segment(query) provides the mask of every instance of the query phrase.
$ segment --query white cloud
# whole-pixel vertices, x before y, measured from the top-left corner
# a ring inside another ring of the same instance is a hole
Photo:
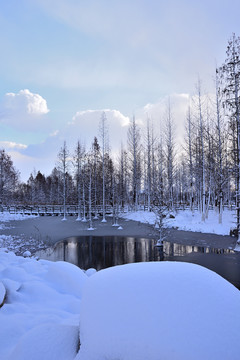
[[[190,102],[190,94],[177,94],[175,93],[170,96],[164,97],[155,103],[147,103],[143,108],[136,110],[136,118],[139,124],[143,129],[146,125],[147,118],[151,119],[154,125],[157,135],[160,131],[164,131],[166,118],[166,113],[169,100],[170,102],[172,115],[175,126],[174,131],[175,129],[176,140],[180,143],[182,140],[184,133],[184,125],[186,117],[187,110]]]
[[[120,111],[116,110],[106,109],[100,110],[92,110],[80,111],[75,114],[72,121],[64,131],[65,136],[71,139],[75,137],[75,142],[79,138],[86,142],[86,145],[90,145],[93,140],[95,135],[99,139],[99,127],[100,121],[103,111],[105,112],[107,119],[109,138],[110,148],[114,151],[120,148],[121,141],[126,141],[127,127],[130,121],[128,117],[123,115]]]
[[[65,140],[69,149],[72,153],[79,139],[86,145],[86,149],[89,150],[95,136],[97,137],[101,146],[99,134],[99,125],[103,110],[107,118],[110,148],[113,155],[118,154],[121,143],[127,146],[127,132],[130,119],[119,111],[114,109],[99,109],[97,110],[89,110],[79,111],[73,116],[72,121],[67,123],[65,127],[58,130],[50,134],[43,143],[33,144],[18,150],[21,155],[18,159],[15,153],[14,158],[17,160],[17,164],[23,163],[24,171],[19,167],[23,174],[30,174],[34,167],[40,170],[47,175],[49,174],[56,164],[57,155]],[[135,115],[140,127],[144,132],[146,125],[147,116],[149,116],[153,121],[156,136],[159,133],[160,123],[164,124],[168,97],[164,97],[155,103],[149,103],[142,108],[137,110]],[[184,124],[189,103],[189,94],[174,94],[170,97],[173,115],[176,126],[176,130],[177,142],[183,136],[184,130]],[[28,166],[28,170],[26,172],[26,166]]]
[[[56,131],[51,133],[43,142],[36,144],[29,145],[25,148],[18,149],[18,151],[12,152],[14,164],[16,160],[16,167],[20,169],[23,178],[25,182],[33,169],[40,170],[48,176],[56,164],[57,155],[64,141],[66,141],[67,146],[72,153],[76,146],[78,140],[82,141],[86,146],[86,150],[89,150],[95,136],[97,137],[100,145],[99,128],[100,121],[103,111],[105,112],[107,119],[109,137],[109,141],[111,152],[115,154],[119,152],[120,148],[121,142],[126,143],[128,125],[130,121],[128,117],[124,115],[118,110],[104,109],[97,110],[92,110],[78,111],[73,117],[71,122],[67,123],[65,127]]]
[[[0,148],[3,148],[7,150],[22,150],[27,148],[27,145],[19,143],[8,141],[0,141]]]
[[[18,94],[12,93],[7,93],[5,96],[5,101],[4,99],[5,106],[7,109],[12,110],[18,109],[31,115],[42,115],[48,113],[49,111],[46,100],[44,99],[38,94],[31,93],[28,89],[24,89],[26,90],[20,90]]]
[[[28,131],[35,130],[44,124],[42,122],[44,114],[45,116],[49,111],[46,100],[38,94],[31,93],[28,89],[24,89],[26,90],[21,90],[17,93],[6,93],[2,101],[1,106],[1,115],[0,120],[8,126],[16,128],[19,130],[26,130]]]

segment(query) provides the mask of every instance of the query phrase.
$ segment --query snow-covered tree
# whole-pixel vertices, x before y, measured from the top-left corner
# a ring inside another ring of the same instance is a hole
[[[168,205],[169,209],[173,209],[174,205],[174,178],[175,156],[175,151],[174,130],[174,124],[172,110],[171,105],[169,100],[167,105],[166,114],[165,132],[166,146],[166,163],[167,171],[168,193]]]
[[[5,204],[11,200],[13,200],[13,196],[16,190],[17,190],[17,186],[19,182],[19,173],[15,168],[11,159],[10,155],[7,154],[4,149],[1,149],[0,152],[0,202],[1,204]]]
[[[62,174],[63,182],[63,213],[64,215],[62,220],[66,220],[66,176],[68,165],[69,152],[66,145],[66,141],[64,141],[64,143],[60,150],[58,154],[58,167]]]
[[[135,119],[135,116],[133,116],[130,125],[128,129],[128,138],[129,160],[129,165],[131,173],[132,193],[132,202],[136,212],[138,208],[138,203],[141,184],[141,154],[140,131]]]
[[[235,155],[234,160],[235,160],[236,188],[236,201],[237,223],[238,243],[240,243],[240,38],[233,34],[228,43],[226,54],[226,59],[224,64],[220,67],[219,71],[222,77],[222,89],[224,96],[224,102],[228,112],[229,118],[233,131],[233,150]]]
[[[83,159],[85,155],[85,149],[83,145],[82,145],[80,141],[78,141],[76,146],[75,151],[73,158],[75,169],[75,173],[77,188],[77,196],[78,210],[78,214],[77,221],[79,221],[81,220],[82,210],[82,191],[81,193],[82,187],[82,182],[83,184],[82,175]]]
[[[105,189],[105,159],[106,151],[108,147],[108,133],[107,118],[105,112],[103,112],[101,117],[99,130],[101,142],[102,158],[102,201],[103,213],[103,217],[102,222],[106,222],[106,208]]]

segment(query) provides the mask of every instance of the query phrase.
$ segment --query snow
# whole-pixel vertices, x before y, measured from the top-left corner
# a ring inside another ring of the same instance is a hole
[[[74,359],[77,353],[79,332],[78,330],[78,326],[63,325],[57,324],[42,324],[44,325],[37,326],[23,335],[20,342],[16,346],[9,358],[9,360],[21,360],[25,359],[40,360],[65,360]]]
[[[35,218],[38,216],[34,215],[29,215],[19,214],[11,214],[7,212],[0,212],[0,222],[5,222],[14,221],[25,220],[31,218]]]
[[[41,249],[45,248],[47,246],[43,242],[38,240],[34,238],[30,238],[27,240],[24,239],[24,235],[19,236],[5,235],[0,235],[0,247],[1,249],[5,248],[9,250],[9,251],[13,251],[18,255],[23,255],[25,252],[25,255],[38,250]]]
[[[6,288],[7,295],[6,300],[0,311],[0,360],[7,360],[51,360],[98,360],[102,359],[141,360],[179,359],[210,360],[238,359],[240,348],[238,337],[240,329],[240,293],[235,287],[215,273],[200,266],[191,264],[168,262],[130,264],[109,268],[98,272],[94,269],[89,269],[85,272],[74,265],[64,262],[53,262],[17,256],[13,253],[0,250],[0,281],[3,285],[0,296]],[[77,354],[80,336],[81,349]]]
[[[18,255],[31,256],[31,252],[34,252],[47,246],[41,241],[30,237],[27,241],[24,239],[24,235],[19,236],[15,236],[0,234],[0,249],[6,248],[10,251],[14,251]],[[9,223],[11,221],[16,221],[25,220],[38,217],[34,215],[12,214],[5,212],[0,212],[0,230],[10,229],[14,226],[6,226],[5,223]]]
[[[0,307],[2,306],[5,298],[6,293],[6,289],[2,282],[0,282]]]
[[[33,247],[43,245],[34,243],[34,239],[26,241],[21,237],[0,235],[0,304],[6,292],[6,299],[0,310],[0,360],[45,359],[84,360],[119,359],[124,360],[199,359],[213,360],[238,359],[240,348],[238,337],[240,329],[240,294],[237,289],[214,272],[193,264],[160,262],[156,263],[141,263],[118,266],[97,272],[94,268],[83,271],[74,265],[64,262],[52,262],[30,258]],[[175,227],[184,230],[229,234],[230,228],[234,227],[235,213],[225,210],[223,214],[223,224],[219,225],[217,216],[213,211],[209,211],[209,218],[203,223],[199,214],[186,210],[177,212],[175,219],[166,218],[166,226]],[[155,213],[139,211],[123,215],[127,221],[131,219],[155,225]],[[0,221],[23,220],[30,217],[5,213],[0,215]],[[10,249],[25,256],[16,256]],[[79,341],[79,334],[81,347],[78,353]]]
[[[32,255],[30,251],[26,250],[23,254],[24,257],[31,257],[31,255]]]
[[[94,268],[90,268],[86,270],[85,273],[87,276],[91,276],[96,273],[97,270]]]
[[[83,293],[80,316],[80,336],[81,348],[75,360],[97,360],[101,359],[142,360],[178,360],[182,359],[207,360],[238,360],[240,349],[239,337],[240,325],[240,293],[235,287],[213,272],[197,265],[182,263],[157,262],[155,263],[140,263],[118,266],[100,271],[89,278]]]
[[[17,256],[11,252],[0,251],[0,279],[7,291],[7,297],[3,306],[0,310],[0,360],[16,359],[20,360],[31,359],[63,359],[70,360],[74,359],[77,350],[78,340],[79,312],[81,301],[82,291],[88,278],[83,271],[74,265],[63,262],[58,262],[54,263],[42,260],[38,261],[34,259]]]
[[[209,212],[208,218],[204,221],[201,220],[201,216],[200,212],[196,211],[193,213],[189,210],[180,210],[176,213],[174,213],[175,218],[170,218],[168,217],[164,219],[164,225],[170,228],[172,227],[181,230],[197,232],[208,233],[214,233],[220,235],[229,235],[230,229],[234,227],[236,219],[235,216],[235,212],[226,209],[223,213],[223,217],[222,224],[218,224],[218,215],[215,211],[211,210]],[[135,212],[131,212],[121,216],[127,220],[133,220],[154,225],[156,221],[156,216],[154,212],[142,211]]]

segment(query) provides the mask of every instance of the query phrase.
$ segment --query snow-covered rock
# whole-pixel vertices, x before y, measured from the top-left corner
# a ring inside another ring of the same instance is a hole
[[[76,360],[118,359],[125,360],[189,360],[224,360],[228,359],[239,360],[240,348],[239,338],[240,328],[240,293],[234,286],[215,273],[200,266],[187,263],[152,262],[154,263],[139,263],[113,267],[98,272],[90,278],[85,287],[82,298],[80,318],[80,338],[81,346]]]

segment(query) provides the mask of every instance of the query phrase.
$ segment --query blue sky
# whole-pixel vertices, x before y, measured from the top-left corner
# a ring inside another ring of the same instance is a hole
[[[120,145],[119,132],[126,133],[128,120],[135,112],[143,125],[146,118],[146,107],[153,110],[151,116],[156,119],[161,119],[161,105],[166,97],[172,96],[175,104],[174,115],[176,123],[182,123],[187,102],[187,96],[194,94],[194,88],[198,75],[202,79],[204,90],[212,93],[215,63],[221,64],[224,59],[228,39],[233,32],[240,36],[239,21],[240,5],[239,1],[198,1],[176,0],[164,1],[146,0],[118,1],[100,0],[96,1],[70,0],[7,0],[0,3],[0,30],[1,46],[0,69],[0,121],[1,131],[0,144],[8,150],[25,181],[34,167],[48,174],[54,166],[57,152],[65,138],[70,147],[79,138],[87,143],[94,133],[98,136],[98,123],[101,110],[108,109],[110,134],[114,144]]]

